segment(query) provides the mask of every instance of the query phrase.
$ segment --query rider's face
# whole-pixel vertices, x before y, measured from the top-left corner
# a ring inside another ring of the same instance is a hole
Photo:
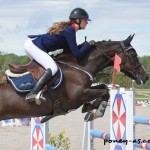
[[[80,25],[81,29],[85,29],[88,23],[88,20],[86,19],[82,19]]]

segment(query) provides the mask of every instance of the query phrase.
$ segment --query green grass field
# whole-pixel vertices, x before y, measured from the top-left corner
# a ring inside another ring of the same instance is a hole
[[[135,92],[136,90],[135,94],[136,92],[136,100],[150,100],[150,89],[136,89]]]

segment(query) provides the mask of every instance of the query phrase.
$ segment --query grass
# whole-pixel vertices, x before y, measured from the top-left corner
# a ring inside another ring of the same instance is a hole
[[[136,89],[136,100],[150,100],[150,89]]]

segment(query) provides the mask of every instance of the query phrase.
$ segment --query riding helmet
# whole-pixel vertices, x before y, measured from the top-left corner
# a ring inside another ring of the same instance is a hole
[[[76,8],[72,10],[69,17],[70,20],[73,21],[76,19],[87,19],[88,21],[92,21],[89,19],[89,15],[88,14],[84,9],[80,8]]]

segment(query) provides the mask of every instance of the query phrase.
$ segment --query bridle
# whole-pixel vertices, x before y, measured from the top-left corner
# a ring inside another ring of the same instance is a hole
[[[121,48],[117,54],[120,56],[122,55],[124,57],[120,57],[122,58],[122,61],[120,65],[121,70],[127,75],[134,78],[139,78],[139,76],[138,72],[134,71],[139,67],[142,66],[139,62],[136,66],[134,65],[134,61],[132,57],[131,58],[129,54],[128,56],[128,51],[133,50],[135,51],[135,49],[131,46],[126,47],[124,43],[122,42],[124,41],[120,41],[121,47]],[[134,66],[133,70],[132,71],[125,67],[125,63],[128,58],[133,65],[131,66]],[[112,62],[114,63],[114,55],[113,58],[112,58],[105,53],[103,52],[100,53],[102,54]],[[96,48],[99,49],[101,49],[97,46],[96,44]]]
[[[121,70],[123,70],[125,74],[129,75],[130,76],[135,78],[139,78],[139,76],[138,72],[134,71],[139,67],[141,67],[141,64],[139,63],[136,65],[134,65],[134,62],[133,57],[130,57],[130,55],[128,55],[128,51],[132,50],[136,51],[135,50],[132,46],[126,47],[125,46],[123,42],[124,41],[119,42],[121,43],[121,48],[122,46],[120,54],[123,54],[125,56],[123,57],[122,58],[122,62],[120,66],[121,68]],[[129,61],[130,59],[131,64],[133,64],[132,66],[134,66],[133,69],[132,71],[126,68],[125,65],[124,65],[128,57]]]

